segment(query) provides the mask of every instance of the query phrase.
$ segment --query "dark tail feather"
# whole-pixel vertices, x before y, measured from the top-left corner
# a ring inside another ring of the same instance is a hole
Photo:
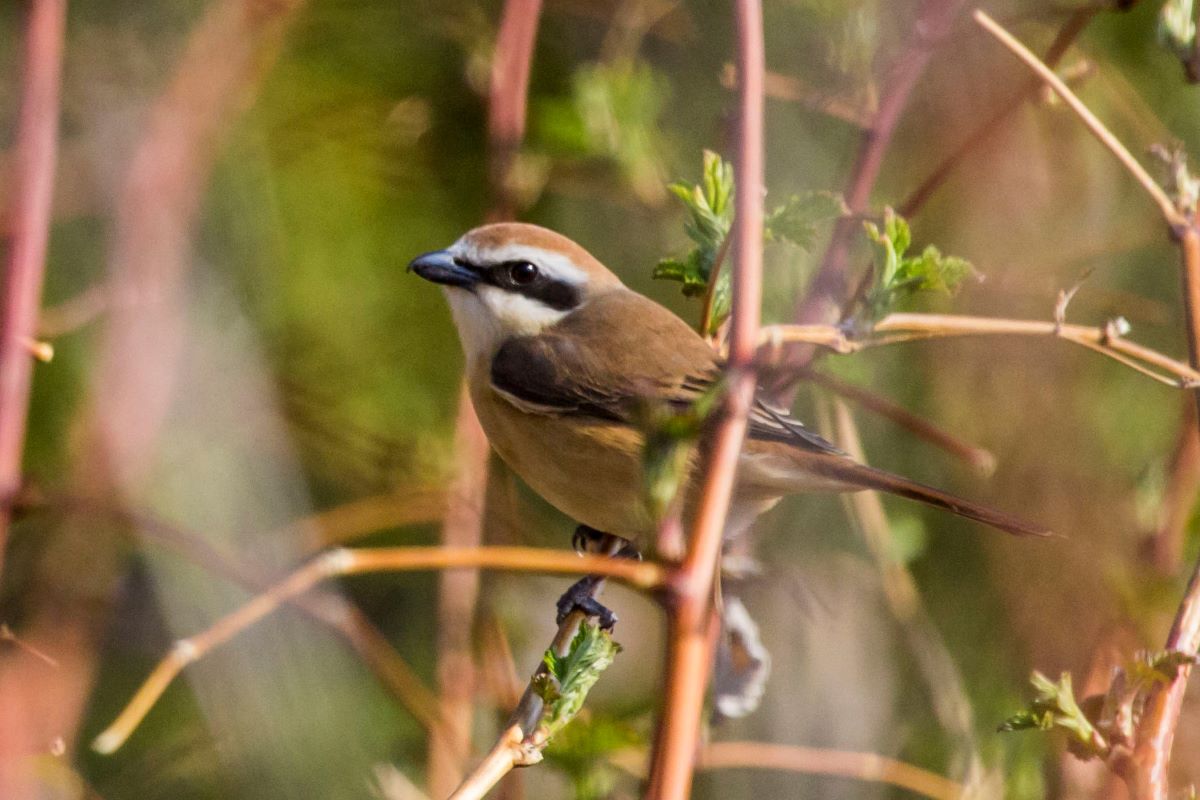
[[[882,470],[867,466],[843,457],[819,457],[819,466],[813,465],[822,475],[864,489],[879,490],[918,501],[982,523],[1002,531],[1019,536],[1049,536],[1053,533],[1044,526],[1030,523],[1008,514]]]

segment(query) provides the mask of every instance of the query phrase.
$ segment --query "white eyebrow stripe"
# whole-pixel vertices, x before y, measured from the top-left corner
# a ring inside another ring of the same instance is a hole
[[[578,286],[584,285],[588,280],[587,274],[582,270],[565,254],[546,250],[538,247],[516,243],[510,243],[499,247],[483,249],[461,240],[451,247],[452,254],[464,258],[467,262],[481,266],[516,261],[529,261],[552,279]]]

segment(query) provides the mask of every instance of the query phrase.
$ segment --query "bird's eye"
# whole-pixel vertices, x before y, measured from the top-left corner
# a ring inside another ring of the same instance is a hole
[[[516,261],[507,266],[509,278],[515,285],[527,285],[533,282],[538,276],[538,268],[533,264],[527,261]]]

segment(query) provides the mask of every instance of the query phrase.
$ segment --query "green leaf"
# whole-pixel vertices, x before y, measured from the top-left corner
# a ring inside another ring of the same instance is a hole
[[[1159,16],[1157,31],[1159,40],[1162,45],[1173,52],[1180,58],[1186,59],[1190,57],[1196,43],[1196,35],[1197,31],[1193,11],[1193,0],[1167,0],[1162,7]]]
[[[575,800],[596,800],[610,796],[620,771],[611,762],[610,756],[621,751],[642,747],[645,743],[645,737],[640,730],[626,721],[592,713],[585,710],[576,717],[572,725],[566,727],[550,743],[546,751],[547,761],[562,770],[571,778]]]
[[[610,633],[601,629],[597,623],[584,622],[564,657],[559,657],[551,650],[547,650],[543,658],[546,669],[534,679],[533,688],[545,703],[540,726],[550,739],[579,713],[589,691],[620,650],[620,646],[613,641]]]
[[[637,411],[636,417],[644,437],[642,460],[643,489],[648,511],[654,520],[661,520],[671,507],[683,482],[687,478],[689,461],[695,449],[695,444],[723,389],[723,385],[718,382],[699,395],[693,402],[680,407],[664,402],[645,401]]]
[[[885,211],[882,229],[871,222],[864,223],[865,232],[874,246],[876,279],[864,302],[864,311],[870,321],[878,320],[900,303],[920,292],[954,293],[965,278],[975,273],[969,262],[961,258],[943,255],[937,247],[929,244],[919,255],[907,256],[911,243],[911,231],[907,222],[888,207]]]
[[[848,213],[841,195],[829,192],[808,192],[789,197],[787,201],[768,213],[764,221],[764,235],[768,242],[790,242],[808,251],[815,241],[818,224],[834,220]]]
[[[1062,672],[1059,682],[1055,683],[1036,670],[1032,675],[1031,682],[1038,693],[1030,708],[1009,718],[997,729],[1003,732],[1032,729],[1049,730],[1060,728],[1068,732],[1076,751],[1089,756],[1104,757],[1109,749],[1104,738],[1088,718],[1075,700],[1070,672]]]

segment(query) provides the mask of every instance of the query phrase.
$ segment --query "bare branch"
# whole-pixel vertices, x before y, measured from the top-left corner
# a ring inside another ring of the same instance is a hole
[[[760,358],[764,364],[786,363],[786,346],[790,344],[816,345],[844,354],[882,346],[939,338],[1004,335],[1051,337],[1062,339],[1106,356],[1164,384],[1176,387],[1191,388],[1200,386],[1200,370],[1155,351],[1122,338],[1123,327],[1115,321],[1100,327],[1064,324],[1048,321],[1007,319],[951,315],[898,313],[887,316],[860,337],[851,338],[839,327],[830,325],[772,326],[762,330]]]
[[[709,744],[700,752],[697,767],[704,770],[751,768],[782,770],[807,774],[829,775],[890,784],[936,800],[958,800],[965,794],[963,786],[940,775],[906,763],[876,754],[746,741],[728,741]]]
[[[758,338],[761,292],[764,162],[763,128],[765,60],[761,0],[735,0],[740,88],[733,245],[732,308],[728,363],[729,385],[724,414],[713,434],[700,495],[698,513],[685,559],[670,580],[668,666],[665,693],[651,764],[647,797],[657,800],[682,800],[689,794],[703,706],[703,698],[711,665],[712,591],[737,463],[746,430],[746,418],[756,388],[753,367]]]
[[[118,717],[93,743],[94,750],[109,754],[121,746],[172,681],[187,666],[275,611],[282,605],[331,577],[378,572],[479,568],[550,574],[596,574],[613,578],[641,590],[655,589],[664,583],[664,570],[655,563],[586,555],[578,556],[570,552],[524,547],[399,547],[371,549],[335,549],[321,555],[218,621],[198,635],[178,641],[155,669]]]
[[[3,311],[0,317],[0,496],[8,496],[19,490],[32,372],[30,342],[34,339],[44,277],[57,158],[60,81],[67,0],[39,0],[28,4],[22,80],[22,95],[16,137],[15,197],[11,235],[3,282]],[[2,570],[9,521],[7,512],[0,512],[0,566]]]
[[[982,10],[977,9],[973,15],[976,22],[999,41],[1030,68],[1076,113],[1091,132],[1121,163],[1159,207],[1165,221],[1173,228],[1187,223],[1186,219],[1182,216],[1169,196],[1124,146],[1057,75],[1014,37]]]

